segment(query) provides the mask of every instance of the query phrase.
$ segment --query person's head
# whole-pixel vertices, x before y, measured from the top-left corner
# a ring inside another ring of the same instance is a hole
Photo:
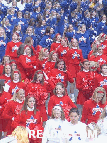
[[[28,109],[29,108],[34,109],[34,113],[35,115],[37,110],[36,107],[36,100],[33,94],[28,94],[28,96],[26,96],[22,110],[25,110],[27,113]]]
[[[12,99],[14,101],[20,100],[18,101],[23,102],[25,99],[25,92],[22,88],[18,88],[18,89],[15,90],[17,91],[14,91]]]
[[[10,26],[9,19],[8,18],[4,18],[2,22],[2,25],[5,26]]]
[[[34,30],[32,26],[29,26],[27,29],[26,33],[29,35],[30,35],[34,34]]]
[[[102,17],[102,21],[106,21],[106,15],[103,15]]]
[[[17,12],[17,17],[20,18],[22,18],[22,12],[20,11]]]
[[[15,32],[15,33],[12,34],[12,41],[15,42],[19,41],[19,34]]]
[[[0,37],[4,37],[5,40],[6,38],[6,36],[4,28],[0,26]]]
[[[17,126],[14,130],[11,135],[14,137],[16,137],[17,141],[17,143],[29,143],[28,134],[28,133],[25,127],[21,126]]]
[[[54,119],[58,119],[65,120],[65,117],[64,112],[61,106],[59,105],[55,105],[52,110],[52,114],[51,118]]]
[[[24,15],[25,20],[26,19],[30,19],[30,12],[28,11],[26,11]]]
[[[18,56],[23,55],[24,51],[25,44],[21,44],[18,49],[17,52],[17,54]]]
[[[79,112],[77,108],[71,108],[69,112],[69,115],[71,123],[75,125],[76,124],[78,123],[79,117]]]
[[[55,64],[55,68],[59,69],[57,70],[65,71],[66,69],[66,67],[65,63],[63,59],[58,59],[58,60]]]
[[[104,65],[101,65],[100,71],[103,75],[107,75],[107,64],[102,64]]]
[[[63,95],[63,97],[66,93],[66,91],[63,83],[59,82],[58,82],[55,87],[54,92],[53,90],[54,94],[54,95],[58,96]]]
[[[20,83],[21,79],[21,76],[20,71],[16,69],[15,71],[14,69],[11,75],[11,80],[14,81],[19,81]]]
[[[69,32],[73,31],[73,25],[71,24],[69,24],[68,29]]]
[[[71,41],[71,49],[73,47],[77,47],[79,49],[78,43],[77,39],[73,38]]]
[[[90,71],[95,71],[93,72],[97,71],[97,70],[99,66],[98,62],[90,61]]]
[[[11,66],[8,64],[7,63],[4,67],[3,72],[3,74],[7,74],[7,75],[11,74]]]
[[[61,40],[61,35],[58,33],[57,33],[54,38],[54,42],[59,42],[60,44]]]
[[[17,65],[15,61],[13,59],[11,62],[11,67],[12,71],[13,71],[17,70]]]
[[[84,24],[82,24],[81,28],[81,32],[84,33],[86,32],[86,25]]]
[[[33,48],[32,50],[31,46],[25,45],[24,50],[24,55],[28,55],[29,56],[33,55]]]
[[[68,38],[66,37],[62,37],[61,40],[61,45],[65,47],[68,45]]]
[[[10,56],[6,55],[3,57],[2,64],[5,65],[10,63]]]
[[[42,85],[44,83],[44,79],[43,72],[41,70],[37,70],[34,75],[32,83],[33,82],[40,82]]]
[[[103,48],[101,44],[100,44],[98,45],[97,46],[97,51],[101,56],[103,53]]]
[[[83,69],[88,71],[90,66],[90,64],[88,60],[86,59],[85,59],[82,64],[82,68],[81,66],[82,70],[83,70]]]
[[[48,58],[49,56],[49,52],[47,48],[42,48],[39,54],[39,59],[41,62],[44,58]]]
[[[58,53],[54,52],[56,51],[51,51],[49,55],[49,61],[51,61],[56,62],[58,59]]]
[[[50,35],[50,27],[48,26],[45,31],[45,35]]]
[[[26,37],[24,44],[29,46],[33,45],[33,39],[30,37]]]
[[[106,92],[104,88],[102,87],[97,87],[94,91],[92,96],[92,100],[93,100],[98,103],[101,102],[103,104],[105,104],[106,100]]]

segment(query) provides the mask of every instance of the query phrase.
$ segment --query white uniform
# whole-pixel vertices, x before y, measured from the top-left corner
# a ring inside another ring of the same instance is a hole
[[[42,142],[43,143],[66,143],[65,135],[67,131],[68,120],[67,122],[66,120],[64,121],[60,119],[49,119],[46,123],[43,135]]]
[[[86,124],[79,121],[77,122],[79,123],[75,124],[75,125],[70,122],[69,121],[68,128],[68,132],[67,130],[68,136],[68,143],[85,143],[87,136],[86,128]]]

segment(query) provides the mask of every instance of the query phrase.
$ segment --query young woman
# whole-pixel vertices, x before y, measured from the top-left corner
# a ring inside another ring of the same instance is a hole
[[[107,93],[107,64],[103,64],[101,67],[101,69],[100,74],[96,75],[94,79],[94,86],[95,88],[99,86],[104,88],[106,91]]]
[[[48,115],[51,116],[52,110],[55,105],[58,104],[63,108],[65,114],[65,118],[69,120],[68,113],[69,115],[69,110],[74,107],[75,109],[76,107],[76,106],[71,100],[69,96],[67,96],[64,85],[62,84],[64,83],[58,82],[56,85],[55,89],[54,90],[54,95],[50,97],[50,99],[48,105]]]
[[[69,121],[67,131],[68,135],[68,143],[72,143],[70,142],[75,143],[79,143],[80,142],[85,143],[86,139],[87,139],[86,124],[79,121],[78,122],[79,118],[79,112],[77,108],[72,108],[72,110],[71,108],[69,112],[70,122]]]
[[[55,64],[55,68],[51,70],[49,74],[48,75],[49,79],[53,82],[54,88],[55,86],[58,82],[62,82],[66,88],[67,86],[67,82],[69,81],[71,83],[75,82],[74,81],[72,75],[66,70],[65,61],[64,63],[63,59],[59,59]]]
[[[67,130],[67,123],[68,123],[65,119],[64,113],[62,107],[59,105],[55,105],[52,109],[52,114],[51,118],[47,121],[45,127],[42,140],[42,143],[46,143],[48,140],[48,143],[56,143],[56,142],[60,143],[64,142],[62,143],[66,143],[66,140],[64,136]]]
[[[94,91],[91,99],[87,100],[84,104],[83,109],[81,121],[84,123],[89,124],[92,122],[98,123],[97,122],[104,108],[107,104],[106,99],[106,93],[105,89],[101,87],[97,87]]]
[[[11,95],[15,95],[13,94],[15,93],[17,89],[21,88],[25,90],[26,90],[26,86],[24,82],[21,81],[21,76],[20,71],[16,69],[16,70],[13,71],[11,75],[11,81],[12,82],[8,83],[9,87],[8,91]]]
[[[19,46],[23,43],[19,41],[19,34],[15,33],[13,33],[12,37],[12,41],[7,43],[6,51],[6,55],[9,55],[11,59],[15,60],[17,64],[18,59],[17,55],[17,51],[19,47]]]
[[[0,66],[1,71],[0,69],[0,76],[3,72],[3,70],[5,65],[10,63],[10,56],[4,56],[2,62],[2,63]]]
[[[90,64],[88,60],[84,60],[82,67],[82,71],[81,71],[77,73],[76,82],[76,86],[79,91],[77,99],[77,104],[83,105],[86,100],[90,99],[90,98],[92,95],[94,88],[94,82],[93,80],[95,76],[94,72],[90,71]]]
[[[6,48],[7,40],[6,34],[4,28],[2,27],[0,27],[0,62],[2,62],[3,56],[4,58]]]
[[[33,76],[36,69],[37,69],[36,66],[36,57],[34,56],[32,48],[30,46],[26,45],[24,48],[24,51],[23,56],[22,54],[19,58],[20,70],[21,73],[25,73],[25,78],[32,79]]]
[[[18,126],[22,126],[26,127],[27,130],[30,131],[28,130],[33,130],[35,131],[35,135],[37,135],[37,130],[43,130],[42,126],[41,125],[41,120],[40,111],[37,110],[36,105],[36,101],[33,95],[31,94],[29,94],[26,98],[23,106],[20,112],[16,117],[14,121],[12,123],[12,127],[14,128]],[[38,141],[42,140],[37,138],[35,139],[34,140],[35,141],[38,143],[40,142]],[[33,138],[29,140],[32,140],[31,142],[33,143],[33,142]]]
[[[47,115],[46,110],[45,103],[48,97],[48,93],[50,89],[49,90],[49,86],[48,84],[44,79],[44,75],[42,71],[41,70],[37,70],[34,75],[33,80],[32,82],[28,84],[27,89],[27,93],[33,92],[32,93],[34,96],[36,100],[37,108],[38,109],[39,109],[41,113],[41,117],[43,122],[46,121],[47,121]]]
[[[12,130],[12,125],[11,127],[12,122],[17,115],[17,113],[18,115],[24,103],[25,95],[25,91],[23,89],[19,88],[20,89],[17,89],[13,97],[12,96],[12,100],[9,101],[6,105],[3,112],[2,117],[3,119],[7,120],[7,123],[6,130],[8,134],[11,134]]]

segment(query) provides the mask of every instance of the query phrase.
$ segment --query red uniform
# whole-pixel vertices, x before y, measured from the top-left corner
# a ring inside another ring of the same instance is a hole
[[[76,84],[76,86],[79,91],[77,99],[77,104],[83,105],[85,101],[89,99],[92,95],[94,88],[94,81],[93,80],[96,74],[93,72],[87,71],[89,72],[84,71],[80,71],[77,75]]]
[[[47,74],[49,74],[51,70],[55,68],[55,62],[48,61],[48,63],[47,61],[44,68],[44,72]]]
[[[22,89],[26,90],[26,86],[25,83],[21,82],[14,83],[12,80],[9,84],[8,82],[8,84],[10,87],[8,92],[13,95],[18,88],[22,88]]]
[[[4,65],[1,64],[0,67],[0,75],[4,74],[3,73]]]
[[[37,63],[37,69],[39,70],[43,70],[45,66],[46,62],[47,64],[48,58],[44,58],[46,59],[43,59],[41,62],[38,58]]]
[[[7,123],[6,130],[8,134],[11,134],[12,130],[12,127],[11,126],[13,117],[14,117],[18,116],[16,115],[19,114],[20,110],[21,110],[24,103],[25,102],[20,103],[16,101],[10,100],[6,105],[2,115],[2,118],[7,120]]]
[[[5,105],[8,101],[9,100],[10,100],[12,96],[11,95],[10,93],[4,92],[2,94],[1,92],[0,101],[0,115],[1,115],[5,107]],[[0,118],[0,131],[4,131],[5,133],[6,130],[7,120],[5,119]]]
[[[11,80],[11,76],[6,75],[8,74],[4,74],[0,76],[0,79],[5,79],[5,83],[9,83]]]
[[[61,44],[60,42],[55,42],[51,44],[50,52],[53,51],[57,51],[58,47],[59,48]]]
[[[34,74],[35,71],[37,70],[36,67],[33,66],[36,66],[36,57],[34,56],[29,57],[26,55],[21,55],[19,58],[20,68],[20,72],[25,74],[27,78],[32,78]]]
[[[105,41],[101,43],[103,47],[103,54],[106,55],[107,55],[107,38]]]
[[[16,62],[17,64],[18,59],[17,55],[17,51],[19,47],[22,43],[23,42],[19,42],[15,43],[12,41],[7,43],[6,51],[5,55],[9,55],[12,60],[13,58]]]
[[[47,115],[46,111],[45,102],[48,96],[48,95],[45,84],[42,85],[41,83],[29,83],[28,88],[27,86],[27,91],[28,93],[32,92],[34,94],[36,101],[37,109],[39,109],[41,113],[42,120],[45,121],[47,120]]]
[[[107,76],[104,76],[103,74],[99,74],[95,77],[94,81],[94,85],[96,89],[98,87],[103,87],[106,91],[106,97],[107,95]]]
[[[80,66],[79,65],[82,61],[83,63],[84,58],[83,60],[82,50],[80,49],[70,49],[67,55],[67,69],[71,74],[72,72],[72,76],[75,77],[76,77],[78,72],[80,71]]]
[[[69,115],[69,110],[72,108],[78,108],[76,106],[72,101],[69,96],[66,95],[62,97],[59,97],[55,95],[53,95],[52,97],[51,95],[48,105],[48,115],[51,116],[53,107],[57,104],[61,105],[64,111],[66,119],[70,118],[68,117]]]
[[[98,103],[93,100],[92,99],[88,100],[84,103],[82,115],[81,121],[87,124],[91,123],[92,122],[98,123],[97,122],[103,110],[107,103],[104,104],[100,103],[102,102]]]
[[[72,83],[74,82],[73,77],[71,75],[68,71],[61,71],[57,69],[53,68],[55,69],[51,70],[50,74],[48,74],[49,79],[52,81],[54,86],[57,86],[55,85],[59,82],[62,82],[63,83],[65,87],[67,87],[67,83],[68,81]]]

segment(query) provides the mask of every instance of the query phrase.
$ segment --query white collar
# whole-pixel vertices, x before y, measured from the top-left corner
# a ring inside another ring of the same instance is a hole
[[[56,43],[61,43],[58,41],[56,41]]]
[[[87,70],[83,69],[84,72],[89,72],[89,70]]]
[[[72,47],[72,49],[77,49],[77,47]]]
[[[16,102],[21,103],[24,101],[20,101],[17,97]]]
[[[18,83],[19,82],[19,78],[17,81],[13,80],[14,83]]]
[[[32,108],[31,108],[27,106],[27,110],[30,111],[34,111],[34,107]]]
[[[103,21],[102,19],[102,23],[105,23],[107,21]]]
[[[97,55],[99,56],[103,54],[99,54],[97,51]]]
[[[107,76],[107,75],[105,75],[102,73],[100,74],[103,76]]]
[[[63,95],[57,95],[57,97],[63,97]]]
[[[12,75],[10,74],[5,74],[6,77],[10,77]]]

